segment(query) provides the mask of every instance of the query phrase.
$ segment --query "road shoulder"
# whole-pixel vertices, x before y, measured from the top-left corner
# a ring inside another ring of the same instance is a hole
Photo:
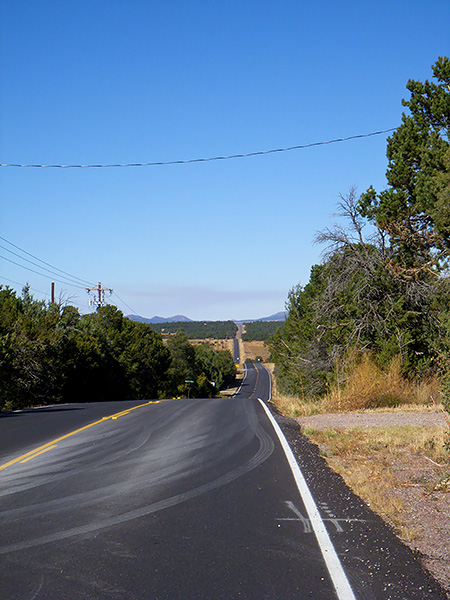
[[[361,523],[365,522],[369,526],[364,528],[353,527],[346,531],[332,534],[333,542],[352,583],[360,593],[368,593],[383,580],[386,587],[392,586],[391,573],[400,565],[404,565],[405,571],[402,575],[402,588],[388,598],[450,598],[449,588],[446,584],[446,580],[433,562],[433,557],[421,552],[413,545],[408,545],[395,534],[393,527],[370,509],[346,484],[342,476],[331,469],[324,457],[320,447],[312,443],[302,434],[298,420],[281,416],[272,403],[269,403],[272,413],[287,439],[317,503],[335,516],[352,515]],[[368,580],[362,581],[352,580],[352,572],[357,573],[362,560],[367,565]],[[422,581],[426,581],[428,592],[424,593]],[[349,547],[357,551],[350,557]],[[371,573],[375,579],[370,581]]]

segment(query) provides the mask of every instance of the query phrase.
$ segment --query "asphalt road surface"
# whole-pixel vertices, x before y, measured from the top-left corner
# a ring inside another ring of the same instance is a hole
[[[240,359],[239,340],[236,338],[234,338],[233,343],[233,357],[235,364],[239,365],[238,364],[240,363]]]
[[[290,420],[277,417],[278,425],[260,400],[270,398],[270,378],[262,364],[250,367],[235,398],[75,404],[18,412],[0,417],[0,598],[40,600],[83,599],[318,599],[378,599],[405,600],[446,598],[442,589],[423,571],[417,559],[394,536],[335,476]],[[298,461],[284,449],[276,430],[281,425]]]

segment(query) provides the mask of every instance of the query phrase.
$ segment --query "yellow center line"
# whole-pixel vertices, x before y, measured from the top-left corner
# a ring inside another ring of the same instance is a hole
[[[0,465],[0,471],[1,471],[14,464],[20,462],[24,462],[24,459],[29,460],[48,450],[56,444],[72,436],[109,419],[116,419],[121,416],[128,414],[132,411],[149,405],[159,403],[160,399],[156,401],[150,401],[144,404],[136,406],[121,412],[103,418],[87,425],[62,436],[45,444],[2,465]]]
[[[33,454],[27,458],[24,458],[26,459],[20,461],[21,463],[25,463],[46,452],[52,449],[57,447],[57,444],[55,444],[39,452]]]
[[[254,389],[251,394],[250,398],[251,400],[256,391],[258,383],[259,377],[259,371],[255,366],[256,374],[256,379]]]
[[[111,419],[115,420],[121,417],[122,416],[128,415],[130,411],[127,410],[117,414],[110,417]]]

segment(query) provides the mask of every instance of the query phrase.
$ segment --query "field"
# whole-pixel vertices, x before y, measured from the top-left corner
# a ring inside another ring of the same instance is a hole
[[[227,350],[233,354],[233,339],[220,339],[220,340],[208,338],[206,339],[190,339],[189,342],[194,345],[198,345],[206,343],[218,351],[221,350]]]
[[[269,352],[262,341],[257,341],[245,342],[240,339],[240,353],[241,363],[243,364],[246,359],[256,360],[257,356],[261,357],[264,362],[268,361],[270,356]],[[198,345],[204,343],[208,343],[217,350],[229,350],[233,355],[233,339],[227,339],[217,340],[213,339],[193,339],[189,341],[194,345]]]
[[[269,350],[265,346],[263,341],[252,341],[248,342],[243,340],[242,344],[243,348],[243,358],[241,355],[241,360],[244,361],[248,358],[254,361],[258,355],[266,362],[269,360],[270,355]]]

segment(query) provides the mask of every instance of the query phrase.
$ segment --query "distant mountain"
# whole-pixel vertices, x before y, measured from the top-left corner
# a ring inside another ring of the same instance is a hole
[[[126,316],[133,321],[151,324],[171,323],[178,322],[197,322],[183,315],[177,315],[165,318],[156,315],[151,318],[147,318],[132,314]],[[281,311],[270,316],[257,319],[250,319],[234,320],[235,324],[240,324],[248,322],[268,321],[284,321],[288,315],[288,311]],[[209,322],[207,321],[197,321],[200,322]]]
[[[268,317],[261,318],[256,320],[260,321],[285,321],[288,315],[288,311],[281,311],[279,312],[274,314]]]
[[[280,322],[285,320],[288,315],[288,311],[281,311],[279,312],[274,314],[270,316],[257,319],[251,319],[235,320],[236,325],[237,324],[242,324],[246,323],[264,321],[262,322],[271,321],[276,321]]]
[[[172,317],[164,318],[165,317],[156,316],[149,318],[142,317],[138,315],[127,315],[128,318],[133,321],[152,324],[168,323],[177,322],[192,322],[192,320],[187,317],[183,315],[176,315]]]

